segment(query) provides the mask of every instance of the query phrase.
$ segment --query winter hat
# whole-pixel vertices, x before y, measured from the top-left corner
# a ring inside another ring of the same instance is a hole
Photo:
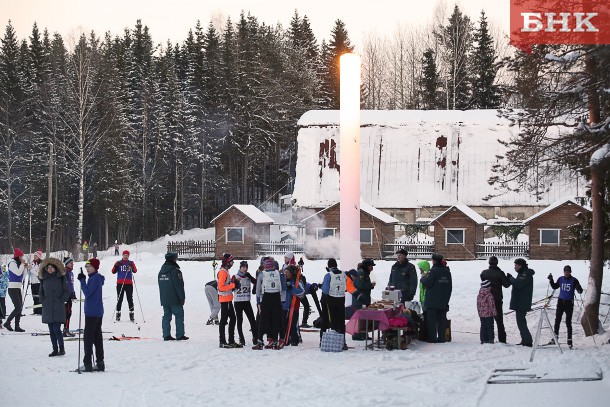
[[[293,278],[296,276],[297,272],[297,268],[295,266],[289,265],[284,271],[284,272],[288,271],[291,275],[292,279]]]
[[[517,258],[514,262],[514,264],[518,264],[519,265],[523,268],[526,268],[527,266],[526,260],[522,258]]]
[[[36,257],[37,255],[39,259],[42,259],[43,255],[43,253],[41,249],[38,249],[34,254]]]
[[[292,252],[288,252],[283,256],[287,259],[290,260],[294,258],[294,253]]]
[[[395,254],[402,254],[406,256],[408,255],[408,251],[404,248],[399,248],[401,249],[397,250]]]
[[[436,263],[441,263],[444,258],[443,255],[437,253],[433,253],[431,257],[433,261],[438,262]]]
[[[338,266],[337,263],[336,259],[332,258],[330,258],[327,263],[327,267],[330,268],[336,268]]]
[[[88,259],[87,264],[89,264],[97,271],[99,270],[100,262],[97,258],[93,258],[89,260]]]
[[[376,265],[372,259],[368,258],[366,258],[360,263],[363,270],[368,270],[369,265],[370,266],[374,266]]]
[[[249,266],[247,261],[241,261],[239,267],[242,268],[240,267],[244,267],[248,268]]]
[[[222,266],[224,266],[231,262],[234,258],[231,254],[227,253],[225,253],[224,255],[223,253],[223,258],[221,262]]]
[[[566,271],[570,273],[572,272],[571,266],[567,265],[566,266],[565,265],[563,269],[564,273]]]
[[[124,250],[122,253],[122,255],[123,255],[127,254],[129,257],[130,253],[128,250]]]
[[[14,258],[18,258],[24,255],[23,251],[18,248],[15,248],[14,251]]]
[[[489,265],[493,266],[497,266],[498,264],[498,258],[495,256],[491,256],[488,261]]]
[[[273,258],[267,258],[267,259],[263,261],[264,270],[274,270],[275,268],[275,266]]]
[[[165,257],[166,261],[171,261],[175,262],[176,261],[178,257],[178,253],[176,252],[169,252],[165,254]]]
[[[417,265],[419,268],[425,272],[428,272],[430,269],[430,264],[428,261],[424,260],[419,262],[418,261]]]
[[[480,285],[482,289],[483,288],[486,288],[491,286],[491,284],[489,280],[483,280]]]
[[[73,259],[70,257],[65,257],[63,261],[65,267],[66,265],[66,268],[69,264],[73,262]]]

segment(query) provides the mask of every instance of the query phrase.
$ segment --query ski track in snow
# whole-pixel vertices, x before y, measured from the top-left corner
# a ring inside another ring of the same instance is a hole
[[[44,405],[115,406],[268,406],[272,405],[313,406],[416,405],[420,407],[454,406],[561,405],[606,406],[610,387],[610,345],[594,347],[592,339],[584,337],[576,308],[573,321],[575,350],[569,351],[564,346],[564,355],[553,349],[537,350],[535,362],[529,363],[531,349],[512,345],[520,340],[513,313],[504,317],[509,344],[479,345],[479,321],[476,311],[476,297],[479,287],[479,273],[486,265],[485,261],[450,262],[454,285],[449,314],[452,324],[452,342],[443,344],[412,343],[407,351],[364,350],[364,342],[346,341],[356,349],[334,354],[318,351],[318,333],[303,333],[304,344],[279,350],[252,351],[248,321],[244,320],[244,332],[247,342],[244,349],[218,349],[218,326],[205,326],[210,311],[203,291],[204,284],[213,277],[210,262],[180,262],[186,285],[185,324],[188,341],[164,342],[161,337],[161,309],[156,278],[163,259],[163,254],[140,253],[133,256],[139,270],[136,282],[146,322],[143,320],[135,290],[134,295],[136,318],[141,330],[128,321],[110,322],[115,300],[113,296],[116,279],[109,271],[115,259],[111,256],[102,260],[102,272],[106,277],[104,296],[105,315],[103,325],[104,339],[114,335],[138,336],[149,339],[126,341],[104,341],[106,372],[78,374],[70,371],[77,368],[78,341],[66,341],[66,357],[47,358],[51,349],[49,336],[32,337],[29,333],[46,330],[39,317],[25,316],[21,323],[28,333],[19,335],[0,330],[0,367],[4,375],[2,405],[38,406],[45,400]],[[489,385],[485,383],[493,369],[509,367],[550,370],[567,377],[602,369],[605,376],[604,381],[570,383],[567,393],[565,383],[506,385]],[[558,262],[531,260],[530,265],[535,271],[534,301],[548,293],[546,275],[551,271],[557,276],[565,263],[571,264],[576,278],[586,282],[589,263],[582,261]],[[377,285],[372,296],[379,300],[393,262],[378,261],[375,270]],[[325,261],[306,261],[305,272],[310,282],[322,282]],[[539,312],[528,315],[528,325],[534,336]],[[510,289],[504,289],[504,312],[509,311]],[[78,307],[71,318],[71,328],[78,328]],[[500,260],[500,267],[512,273],[512,262]],[[565,324],[561,324],[560,340],[565,343]],[[610,292],[610,282],[606,279],[603,292]],[[123,318],[128,318],[127,305],[123,303]],[[542,335],[542,343],[550,339],[548,331]],[[249,261],[252,271],[259,261]],[[554,310],[549,310],[549,318],[554,321]],[[317,316],[316,312],[309,317],[310,324]]]

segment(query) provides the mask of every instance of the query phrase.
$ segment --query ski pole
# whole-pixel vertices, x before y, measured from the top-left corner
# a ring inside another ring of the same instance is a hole
[[[80,366],[80,362],[81,340],[81,331],[82,327],[81,327],[82,305],[82,281],[81,283],[79,279],[79,283],[81,284],[81,288],[79,291],[79,320],[78,341],[78,354],[77,367],[77,371],[80,375],[81,373]],[[82,267],[80,269],[82,274],[82,271],[83,273]]]
[[[145,324],[145,318],[143,314],[141,303],[139,296],[135,279],[135,275],[132,275],[132,277],[138,301],[142,316],[143,321]]]

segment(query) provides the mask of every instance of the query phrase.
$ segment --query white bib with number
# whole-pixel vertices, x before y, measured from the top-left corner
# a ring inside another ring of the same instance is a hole
[[[234,291],[234,301],[237,302],[250,301],[251,297],[251,284],[250,279],[246,278],[241,278],[238,276],[235,277],[240,279],[240,288]]]
[[[345,275],[342,273],[334,274],[336,273],[330,273],[330,284],[329,295],[332,297],[338,297],[336,298],[344,297],[345,295],[346,284]]]
[[[263,280],[262,289],[263,293],[277,293],[281,291],[281,284],[279,271],[265,271]]]

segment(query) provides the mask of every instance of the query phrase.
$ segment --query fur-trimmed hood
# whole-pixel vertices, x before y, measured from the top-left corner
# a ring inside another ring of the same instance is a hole
[[[46,278],[47,273],[46,272],[47,265],[51,264],[58,270],[59,270],[60,275],[62,276],[66,275],[65,267],[63,263],[58,259],[52,258],[48,258],[44,260],[43,260],[39,267],[38,278],[42,279]]]

